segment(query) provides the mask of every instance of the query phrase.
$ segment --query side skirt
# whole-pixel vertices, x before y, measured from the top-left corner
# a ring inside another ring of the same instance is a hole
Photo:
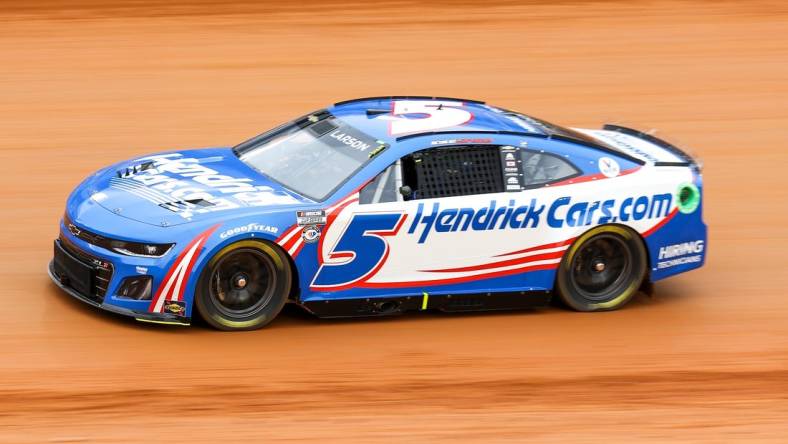
[[[436,310],[446,312],[463,312],[509,310],[533,308],[548,305],[553,294],[549,291],[523,291],[520,292],[428,295],[430,294],[388,298],[384,297],[313,301],[302,302],[300,305],[313,314],[322,318],[367,317],[395,315],[411,311]]]

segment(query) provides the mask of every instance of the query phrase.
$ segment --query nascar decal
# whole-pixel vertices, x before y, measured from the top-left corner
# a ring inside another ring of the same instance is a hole
[[[206,213],[233,209],[241,207],[296,203],[297,199],[286,193],[277,191],[267,186],[255,186],[250,178],[245,177],[239,178],[221,174],[215,170],[202,165],[207,159],[186,158],[180,153],[173,153],[144,157],[136,160],[146,166],[133,174],[122,177],[113,177],[110,181],[111,187],[137,196],[169,210],[188,220],[196,213]]]
[[[354,192],[333,206],[324,211],[322,210],[299,211],[296,213],[297,223],[291,227],[281,236],[275,242],[281,246],[293,259],[299,254],[305,243],[313,243],[320,240],[322,244],[321,231],[321,226],[328,227],[340,211],[352,203],[358,202],[358,192]]]
[[[178,305],[177,302],[182,300],[183,293],[194,265],[201,249],[205,242],[218,227],[220,225],[215,225],[199,235],[185,247],[165,276],[149,306],[149,311],[159,313],[164,312],[165,302],[168,308],[167,312],[172,312],[173,304]]]

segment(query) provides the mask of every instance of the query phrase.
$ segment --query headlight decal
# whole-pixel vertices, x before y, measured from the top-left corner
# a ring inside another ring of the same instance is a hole
[[[172,248],[174,244],[152,244],[117,241],[111,241],[110,246],[111,250],[128,256],[149,257],[162,257]]]
[[[161,257],[170,251],[175,244],[171,243],[163,244],[148,243],[124,241],[107,238],[101,235],[93,233],[88,230],[78,226],[73,223],[67,214],[64,213],[63,222],[67,230],[74,236],[88,243],[123,255],[139,257]]]

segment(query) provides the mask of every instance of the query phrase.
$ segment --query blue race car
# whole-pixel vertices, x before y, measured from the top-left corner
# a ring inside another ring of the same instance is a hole
[[[643,132],[610,124],[598,130],[566,128],[516,112],[470,100],[432,97],[381,97],[340,102],[271,130],[234,147],[167,152],[121,162],[90,175],[69,197],[49,271],[54,282],[72,296],[97,307],[144,321],[187,325],[196,312],[211,325],[222,330],[250,330],[267,325],[289,301],[320,317],[386,316],[412,310],[473,311],[523,308],[547,304],[555,294],[571,309],[583,311],[611,310],[623,306],[644,285],[703,265],[707,230],[702,218],[702,182],[699,164],[677,147]]]

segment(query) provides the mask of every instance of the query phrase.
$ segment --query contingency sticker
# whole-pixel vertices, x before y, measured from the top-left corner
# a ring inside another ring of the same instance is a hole
[[[305,226],[302,231],[302,238],[305,243],[313,243],[318,241],[320,237],[321,232],[320,228],[316,225],[311,225],[309,226]]]
[[[505,186],[506,191],[521,191],[523,187],[523,178],[522,165],[518,149],[512,146],[504,146],[500,148],[500,155],[502,164],[502,168]]]
[[[186,302],[182,301],[169,300],[165,300],[163,307],[163,312],[166,313],[174,314],[182,317],[185,313],[186,307]]]
[[[609,157],[601,157],[598,161],[598,166],[600,171],[604,176],[608,178],[612,178],[617,177],[620,173],[620,165],[613,159]]]
[[[326,224],[327,220],[326,214],[324,210],[310,210],[308,211],[297,211],[297,225],[299,226],[322,225]]]

